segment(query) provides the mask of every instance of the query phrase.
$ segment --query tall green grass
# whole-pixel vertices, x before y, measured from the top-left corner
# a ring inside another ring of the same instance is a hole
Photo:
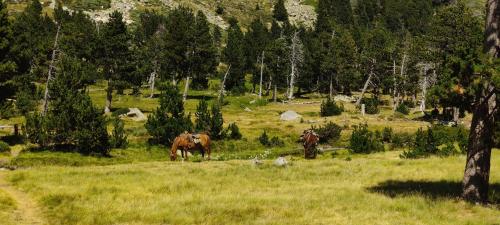
[[[250,161],[203,162],[199,163],[164,162],[88,167],[48,167],[16,171],[8,178],[14,185],[27,192],[40,203],[51,224],[241,224],[442,224],[496,224],[500,215],[499,208],[471,205],[458,200],[465,157],[437,158],[410,161],[399,159],[398,152],[387,152],[369,155],[355,156],[350,160],[325,158],[312,161],[288,159],[292,162],[286,167],[276,167],[269,161],[264,161],[264,165],[256,166]],[[491,178],[492,190],[497,192],[493,199],[499,200],[500,178],[499,168],[500,162],[499,152],[494,152]]]

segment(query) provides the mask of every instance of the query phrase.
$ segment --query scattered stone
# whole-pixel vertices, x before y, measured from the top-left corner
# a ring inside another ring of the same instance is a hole
[[[357,99],[355,97],[343,95],[338,95],[334,97],[334,101],[337,101],[348,102],[352,103],[356,102]]]
[[[250,108],[246,107],[245,107],[244,111],[248,112],[252,112],[252,110]]]
[[[277,167],[278,166],[282,167],[287,165],[288,164],[287,160],[284,157],[281,157],[277,158],[274,162],[274,163]]]
[[[280,119],[280,120],[285,121],[291,121],[296,120],[302,117],[302,116],[297,113],[294,111],[288,110],[290,111],[287,111],[281,114]]]
[[[252,100],[251,102],[250,100],[250,104],[255,104],[256,100]]]
[[[285,2],[285,6],[288,12],[290,22],[295,25],[303,25],[310,28],[313,27],[316,19],[316,12],[313,6],[308,5],[304,5],[302,4],[304,0],[288,0]]]
[[[256,166],[264,164],[263,163],[263,161],[258,159],[256,156],[252,161],[252,164]]]
[[[147,117],[137,108],[129,108],[129,112],[125,115],[129,118],[130,118],[135,121],[143,121],[147,120]]]

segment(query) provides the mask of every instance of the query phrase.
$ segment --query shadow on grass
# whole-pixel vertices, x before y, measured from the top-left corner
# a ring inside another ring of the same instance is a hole
[[[389,180],[380,183],[375,186],[366,189],[371,192],[382,194],[392,198],[408,196],[409,195],[418,195],[429,198],[433,200],[446,199],[459,199],[462,191],[462,183],[455,181],[448,181],[444,180],[438,181],[419,181],[409,180],[403,181],[393,180]],[[489,198],[491,204],[498,208],[500,207],[500,183],[490,184]]]

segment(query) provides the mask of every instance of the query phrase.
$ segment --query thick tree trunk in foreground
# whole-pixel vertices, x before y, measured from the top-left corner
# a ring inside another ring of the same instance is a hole
[[[463,181],[463,188],[462,197],[468,201],[475,202],[487,203],[488,199],[491,151],[493,146],[493,137],[495,118],[497,112],[495,88],[492,84],[488,84],[483,87],[476,100],[474,107],[473,117],[470,131],[467,158]],[[485,26],[485,34],[484,51],[489,54],[492,58],[497,58],[500,40],[498,26],[499,25],[498,0],[488,0],[486,5],[487,9],[487,14]]]
[[[462,195],[464,199],[473,202],[487,203],[488,199],[491,151],[494,144],[493,139],[495,123],[494,117],[497,112],[496,100],[496,96],[493,92],[495,88],[490,86],[489,88],[481,93],[481,100],[474,108],[474,113],[470,131],[466,166],[465,169],[463,183],[463,191]]]

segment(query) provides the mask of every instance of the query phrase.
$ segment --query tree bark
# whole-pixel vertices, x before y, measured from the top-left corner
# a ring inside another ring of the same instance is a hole
[[[333,97],[333,77],[331,74],[330,78],[329,89],[329,98],[332,99]]]
[[[364,85],[360,98],[357,100],[356,105],[360,105],[362,99],[367,89],[373,75],[373,64],[372,67],[371,67],[369,76]]]
[[[53,73],[55,60],[58,47],[58,42],[60,30],[61,26],[59,24],[58,26],[54,43],[51,60],[48,71],[48,75],[46,83],[44,97],[43,104],[43,108],[42,115],[45,116],[48,110],[49,98],[49,86],[50,82],[53,78]]]
[[[399,101],[397,97],[397,91],[398,87],[397,87],[396,70],[396,62],[397,61],[393,60],[393,111],[397,111],[396,110],[398,106]]]
[[[275,83],[273,93],[273,101],[276,102],[277,102],[277,86]]]
[[[112,80],[110,79],[108,79],[108,83],[106,93],[106,103],[105,107],[104,112],[107,113],[111,112],[112,100],[112,90],[113,92],[112,84]]]
[[[495,116],[498,110],[496,103],[495,87],[489,83],[482,87],[482,91],[478,93],[474,107],[473,117],[469,137],[468,150],[463,182],[462,197],[469,201],[479,203],[487,203],[488,199],[491,152],[493,145],[493,137],[495,121]],[[498,57],[499,44],[500,40],[498,26],[499,25],[498,0],[488,0],[486,6],[487,17],[486,15],[484,50],[490,57],[494,58]]]
[[[187,75],[186,80],[183,96],[183,101],[186,101],[187,99],[189,87],[190,77],[188,76]]]
[[[263,97],[262,96],[262,91],[263,79],[263,75],[264,61],[265,53],[263,50],[262,53],[261,62],[260,75],[259,92],[259,98]]]
[[[231,67],[231,65],[229,65],[228,69],[225,74],[222,81],[221,86],[221,87],[218,99],[220,103],[224,94],[225,89],[225,85],[226,79],[230,71]]]

